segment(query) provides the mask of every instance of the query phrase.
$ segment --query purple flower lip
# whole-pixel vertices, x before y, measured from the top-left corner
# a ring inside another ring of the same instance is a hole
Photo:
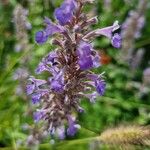
[[[35,86],[33,82],[32,83],[27,85],[26,88],[27,95],[28,95],[32,94],[35,88]]]
[[[43,110],[38,110],[35,112],[34,113],[33,115],[35,122],[38,122],[43,119],[44,115],[45,114]]]
[[[101,66],[100,59],[100,57],[97,52],[96,55],[92,57],[93,63],[93,67],[95,68],[99,68],[97,67]]]
[[[51,86],[50,84],[52,90],[59,93],[63,92],[64,88],[64,85],[60,82],[56,80],[52,80],[51,82]]]
[[[95,103],[96,99],[98,95],[97,92],[94,92],[90,94],[85,94],[83,95],[89,99],[91,103]]]
[[[91,44],[88,43],[84,41],[81,41],[78,47],[77,52],[78,58],[79,56],[78,63],[79,65],[81,70],[88,70],[86,69],[96,68],[100,66],[100,57],[97,52],[94,51]],[[93,56],[92,53],[95,53]]]
[[[51,20],[48,18],[46,16],[44,21],[46,25],[46,29],[42,30],[43,31],[38,31],[35,35],[35,41],[39,44],[43,44],[49,39],[47,38],[53,35],[53,34],[58,33],[64,32],[64,29],[60,26],[53,23],[52,24]]]
[[[44,44],[48,39],[48,35],[45,35],[47,34],[43,31],[38,31],[35,36],[35,41],[39,44]]]
[[[50,86],[51,90],[52,90],[56,92],[61,93],[64,91],[64,69],[63,69],[58,73],[57,74],[55,77],[51,78],[49,78]]]
[[[120,35],[117,33],[115,33],[112,38],[111,41],[112,45],[116,48],[121,48],[122,39]]]
[[[68,122],[69,126],[67,130],[67,135],[72,136],[74,136],[76,133],[78,128],[80,128],[80,126],[79,125],[75,123],[75,118],[69,115],[68,116]]]
[[[91,54],[92,50],[92,46],[88,43],[83,41],[82,42],[81,41],[77,50],[77,54],[79,58],[78,60],[78,64],[79,64],[81,70],[85,70],[89,69],[93,67],[93,63]]]
[[[81,70],[85,70],[90,69],[93,67],[93,63],[92,58],[91,56],[88,56],[84,57],[80,57],[80,58],[78,62],[79,65]]]
[[[27,94],[29,95],[33,93],[35,89],[38,89],[38,87],[44,84],[46,84],[46,81],[45,80],[37,79],[33,78],[35,77],[30,77],[29,80],[29,82],[26,87]]]
[[[61,127],[57,128],[56,132],[58,136],[59,139],[61,140],[65,139],[65,127],[63,126],[59,126]]]
[[[45,17],[44,21],[46,25],[46,27],[45,31],[48,36],[51,36],[56,33],[60,33],[63,32],[64,28],[63,30],[63,27],[60,26],[53,23],[49,18]]]
[[[63,26],[67,24],[72,21],[73,17],[73,13],[76,8],[76,1],[74,0],[65,0],[63,4],[58,8],[55,10],[54,14],[55,18],[59,21],[59,24]]]
[[[98,36],[102,35],[108,37],[110,40],[112,36],[112,32],[113,32],[120,28],[119,23],[118,25],[118,21],[115,21],[113,25],[111,26],[100,29],[97,29],[95,32],[96,35]]]
[[[41,97],[46,96],[44,95],[48,95],[49,91],[48,93],[48,90],[36,90],[36,92],[32,94],[32,103],[35,104],[36,104],[40,103]]]
[[[114,36],[113,37],[113,32],[120,28],[119,23],[118,25],[118,21],[115,21],[113,25],[111,26],[100,29],[98,29],[89,33],[82,38],[85,39],[90,39],[92,37],[101,36],[101,35],[105,36],[111,40],[112,45],[116,48],[120,48],[121,46],[121,41],[122,43],[121,38],[122,37],[118,34],[116,32]]]
[[[96,89],[100,96],[104,95],[105,90],[106,86],[106,83],[102,80],[96,80],[95,83]]]
[[[49,68],[45,63],[41,62],[40,63],[36,70],[35,69],[36,74],[39,74],[43,72],[44,71],[49,71]]]
[[[35,104],[36,104],[40,102],[41,94],[39,93],[34,93],[32,96],[32,103]]]

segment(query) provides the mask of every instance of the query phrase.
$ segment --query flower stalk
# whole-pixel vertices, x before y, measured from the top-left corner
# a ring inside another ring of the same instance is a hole
[[[114,31],[119,28],[118,22],[115,22],[113,26],[93,31],[87,31],[91,24],[97,23],[97,17],[89,18],[86,15],[82,10],[83,6],[87,3],[91,3],[94,1],[88,0],[65,0],[59,8],[54,11],[54,15],[56,19],[56,23],[53,23],[49,18],[45,17],[46,28],[36,33],[35,39],[38,44],[43,44],[49,40],[53,35],[53,44],[58,46],[55,50],[50,52],[47,56],[45,56],[39,64],[36,70],[37,75],[43,72],[48,72],[50,76],[46,79],[37,79],[34,77],[30,77],[27,87],[27,94],[31,95],[33,104],[39,104],[40,108],[34,113],[34,118],[35,122],[43,121],[44,129],[49,132],[52,137],[56,136],[63,140],[67,136],[74,136],[80,127],[76,119],[75,113],[83,113],[84,109],[80,106],[80,102],[82,98],[87,98],[91,102],[95,102],[96,97],[104,95],[106,84],[101,75],[96,75],[89,69],[101,67],[100,61],[100,57],[96,51],[91,43],[90,38],[94,38],[98,36],[105,36],[109,38],[111,42],[114,47],[119,48],[121,44],[121,38],[119,34],[113,34]]]

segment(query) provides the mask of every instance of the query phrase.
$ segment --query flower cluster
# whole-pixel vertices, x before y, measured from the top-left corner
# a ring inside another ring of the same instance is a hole
[[[19,4],[18,3],[14,9],[13,14],[13,21],[15,29],[16,42],[15,49],[16,52],[24,52],[31,49],[31,46],[29,42],[28,32],[32,27],[29,21],[28,20],[28,10],[23,7],[23,6]],[[27,55],[20,60],[21,67],[20,67],[17,69],[15,71],[13,75],[13,79],[19,81],[19,83],[16,89],[16,94],[20,96],[25,99],[27,98],[26,95],[24,95],[26,87],[26,85],[24,81],[29,77],[29,69],[26,65],[26,62],[30,60],[31,58],[31,56]]]
[[[139,38],[141,35],[141,31],[143,28],[145,24],[145,16],[144,16],[146,12],[147,8],[148,2],[147,0],[139,0],[138,3],[138,7],[136,9],[129,12],[129,15],[125,21],[122,26],[122,32],[121,30],[122,38],[122,56],[124,57],[120,58],[124,60],[124,61],[128,61],[129,64],[132,61],[136,60],[133,55],[134,51],[135,39]],[[134,58],[133,60],[131,59]]]
[[[28,10],[24,8],[19,4],[17,5],[16,6],[13,13],[13,22],[15,27],[16,35],[17,45],[16,43],[15,48],[16,52],[24,51],[24,50],[28,49],[28,33],[27,35],[28,29],[29,31],[32,27],[29,21],[28,20]]]
[[[111,41],[112,45],[117,48],[120,48],[121,44],[121,38],[119,34],[113,32],[119,28],[119,26],[117,21],[111,26],[101,29],[97,29],[91,32],[89,26],[97,23],[97,17],[89,18],[82,11],[83,6],[87,3],[91,3],[94,1],[88,0],[65,0],[61,6],[55,10],[54,15],[57,21],[55,24],[49,18],[45,18],[44,23],[45,21],[46,26],[43,30],[36,32],[35,39],[38,44],[43,44],[53,35],[57,34],[58,36],[54,37],[52,43],[58,47],[53,51],[52,51],[46,56],[42,60],[39,64],[36,70],[36,73],[39,74],[43,72],[48,72],[49,76],[47,80],[38,79],[30,77],[27,87],[27,94],[31,95],[33,104],[39,104],[40,108],[34,114],[34,118],[35,122],[43,120],[45,126],[45,130],[49,131],[52,136],[57,135],[60,139],[64,139],[66,135],[70,136],[74,136],[80,126],[77,122],[73,112],[77,112],[81,113],[85,110],[80,106],[80,102],[83,97],[87,98],[91,103],[95,102],[97,96],[101,96],[104,94],[106,85],[102,77],[102,74],[98,75],[91,72],[90,69],[95,68],[101,66],[100,61],[100,57],[91,44],[91,40],[95,37],[100,36],[104,36],[108,37]]]

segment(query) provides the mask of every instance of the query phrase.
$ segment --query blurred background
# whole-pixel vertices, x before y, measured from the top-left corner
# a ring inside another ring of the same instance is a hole
[[[150,0],[95,0],[94,5],[87,5],[84,11],[89,12],[89,16],[98,16],[99,22],[97,25],[92,26],[93,29],[112,25],[115,20],[118,20],[121,26],[120,32],[122,36],[122,48],[118,50],[112,47],[109,40],[105,38],[97,38],[94,43],[95,49],[97,49],[101,58],[102,67],[94,70],[97,73],[105,72],[105,78],[107,85],[106,94],[102,97],[98,97],[96,103],[92,104],[85,100],[82,104],[86,111],[85,113],[79,115],[78,119],[79,123],[82,127],[74,138],[68,138],[64,141],[55,141],[55,142],[48,137],[44,138],[44,133],[40,133],[40,125],[34,123],[32,115],[35,109],[31,102],[30,98],[26,96],[25,89],[27,79],[31,74],[36,76],[34,71],[42,57],[54,48],[48,42],[42,46],[35,43],[34,38],[35,32],[43,28],[43,19],[45,15],[54,20],[53,13],[54,9],[60,5],[63,0],[0,0],[0,84],[0,149],[8,149],[12,150],[23,149],[51,149],[70,150],[78,149],[95,150],[99,149],[100,144],[86,139],[98,136],[103,130],[121,125],[150,125],[150,20]]]

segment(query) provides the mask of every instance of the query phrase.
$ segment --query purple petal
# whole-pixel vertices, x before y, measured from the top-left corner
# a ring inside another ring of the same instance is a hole
[[[65,128],[66,127],[62,126],[58,128],[57,129],[56,131],[59,138],[61,140],[65,139]]]
[[[98,95],[97,92],[94,92],[90,94],[84,94],[84,96],[85,96],[89,99],[91,103],[95,103],[95,101]]]
[[[99,77],[97,74],[87,74],[87,76],[86,74],[87,78],[93,81],[97,80]]]
[[[117,33],[116,32],[112,38],[111,42],[114,47],[116,48],[120,48],[121,46],[122,41],[121,36]]]
[[[54,51],[52,51],[46,56],[45,61],[48,65],[49,64],[55,63],[55,59],[59,57],[58,56],[56,52]]]
[[[78,63],[80,67],[81,70],[84,70],[89,69],[93,67],[93,62],[91,52],[92,52],[92,48],[91,44],[87,43],[88,42],[81,41],[79,45],[77,50],[77,54],[79,58],[78,59]]]
[[[82,113],[86,111],[81,107],[79,105],[78,110],[79,111],[77,112]]]
[[[60,7],[55,10],[54,14],[57,20],[59,21],[60,25],[64,26],[65,25],[71,21],[73,17],[73,13],[76,7],[76,2],[73,0],[68,0],[64,1],[64,2]]]
[[[105,90],[106,86],[106,83],[102,80],[97,80],[96,79],[95,84],[96,89],[100,96],[104,95]]]
[[[57,73],[53,78],[49,78],[50,84],[51,89],[55,91],[56,92],[61,92],[59,93],[63,92],[64,88],[64,69],[60,69],[62,70],[58,72]]]
[[[41,94],[42,93],[34,93],[32,96],[32,103],[35,104],[39,103],[40,102]]]
[[[77,51],[77,55],[80,57],[84,56],[88,56],[91,55],[92,47],[92,45],[86,42],[82,41],[81,41],[78,47]]]
[[[51,83],[51,89],[55,91],[56,92],[61,92],[59,93],[63,92],[64,88],[64,86],[61,82],[56,80],[52,80]]]
[[[118,21],[115,22],[113,22],[115,23],[111,26],[100,29],[97,29],[95,33],[98,35],[96,36],[103,35],[109,38],[110,40],[112,36],[112,32],[113,32],[118,29],[119,29],[120,25],[119,27],[118,22]]]
[[[57,25],[53,23],[52,22],[49,18],[45,17],[44,23],[45,21],[46,25],[46,29],[44,30],[47,36],[51,36],[56,33],[62,32],[62,28],[61,28]]]
[[[35,111],[33,115],[35,122],[39,122],[44,116],[44,112],[42,110],[38,110],[36,113]]]
[[[35,72],[38,74],[42,73],[44,71],[49,71],[45,64],[42,62],[41,61],[37,68]]]
[[[85,57],[79,57],[78,62],[79,65],[81,70],[85,70],[90,69],[93,67],[93,63],[92,58],[91,56],[85,56],[87,57],[83,56]]]
[[[43,44],[48,40],[48,36],[46,35],[44,31],[38,31],[35,35],[35,41],[39,44]]]
[[[31,83],[26,86],[26,91],[28,95],[32,94],[33,93],[35,88],[35,84],[33,83]]]
[[[33,80],[35,83],[37,87],[41,85],[46,84],[48,82],[45,80],[37,79],[33,79]]]
[[[29,80],[29,84],[28,82],[26,89],[28,95],[32,94],[34,91],[35,90],[41,85],[46,84],[46,81],[44,80],[36,79],[33,77],[31,77],[27,80]]]
[[[97,52],[95,56],[93,56],[93,66],[94,68],[98,68],[101,64],[100,63],[100,57]]]
[[[68,119],[69,126],[67,130],[67,135],[72,136],[74,136],[76,134],[78,127],[77,123],[76,125],[75,123],[75,119],[71,116],[69,114]]]

